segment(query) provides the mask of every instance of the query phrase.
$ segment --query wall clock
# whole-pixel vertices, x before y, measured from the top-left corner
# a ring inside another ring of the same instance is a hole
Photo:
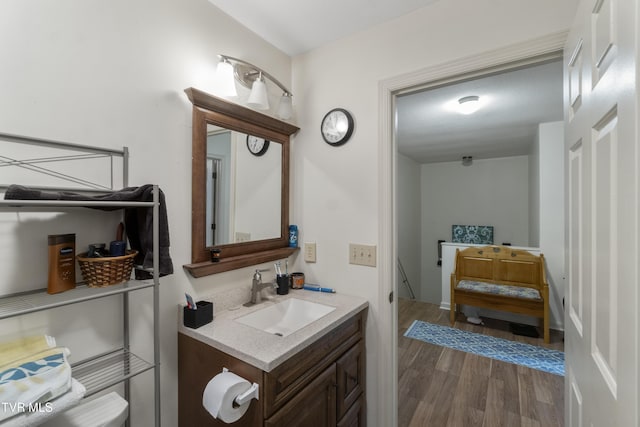
[[[267,150],[269,146],[269,141],[262,138],[251,135],[247,135],[246,142],[248,150],[255,156],[262,156]]]
[[[347,110],[340,108],[335,108],[327,113],[322,120],[321,125],[321,134],[326,143],[333,146],[338,146],[347,142],[353,133],[354,127],[354,121],[352,115]]]

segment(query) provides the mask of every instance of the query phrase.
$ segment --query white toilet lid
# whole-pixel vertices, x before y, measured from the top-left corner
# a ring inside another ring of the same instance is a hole
[[[94,399],[84,402],[68,410],[43,425],[47,427],[117,427],[123,425],[128,416],[128,402],[115,392],[112,392]]]

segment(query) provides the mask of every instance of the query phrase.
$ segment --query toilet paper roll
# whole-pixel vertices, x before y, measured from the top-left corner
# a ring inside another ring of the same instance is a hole
[[[248,409],[250,401],[240,406],[234,407],[234,399],[239,395],[247,391],[251,387],[251,383],[236,374],[227,371],[219,374],[212,378],[205,388],[203,395],[203,406],[213,417],[227,423],[233,423],[242,417]]]

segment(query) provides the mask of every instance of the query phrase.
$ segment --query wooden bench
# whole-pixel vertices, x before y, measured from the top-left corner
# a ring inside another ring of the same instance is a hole
[[[454,271],[451,275],[451,292],[450,323],[455,324],[456,305],[467,305],[533,316],[541,318],[545,344],[549,342],[549,289],[545,274],[544,255],[536,256],[527,251],[513,249],[507,246],[485,246],[468,248],[463,250],[457,249]]]

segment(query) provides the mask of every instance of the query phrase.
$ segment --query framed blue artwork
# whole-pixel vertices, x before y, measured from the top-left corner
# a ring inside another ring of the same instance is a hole
[[[452,242],[459,243],[484,244],[493,244],[493,226],[463,225],[452,225]]]

